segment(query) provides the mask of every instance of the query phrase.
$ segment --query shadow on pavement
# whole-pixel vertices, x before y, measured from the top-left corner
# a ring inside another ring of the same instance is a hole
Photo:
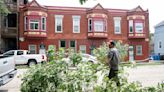
[[[0,92],[8,92],[8,90],[0,90]]]

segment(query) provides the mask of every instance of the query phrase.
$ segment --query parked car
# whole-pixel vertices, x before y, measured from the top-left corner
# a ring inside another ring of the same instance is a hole
[[[87,62],[98,63],[98,61],[96,57],[89,54],[81,54],[82,58],[82,62]],[[68,56],[67,58],[63,58],[62,60],[68,62],[70,61],[70,58]]]
[[[31,66],[35,64],[42,63],[48,60],[47,59],[47,58],[45,54],[30,54],[28,50],[9,50],[11,51],[7,51],[7,52],[1,55],[6,56],[13,56],[14,58],[15,64],[17,65],[24,64],[28,64],[26,65]]]
[[[7,83],[13,79],[17,72],[17,71],[15,67],[14,57],[12,56],[0,56],[0,86],[1,86]]]

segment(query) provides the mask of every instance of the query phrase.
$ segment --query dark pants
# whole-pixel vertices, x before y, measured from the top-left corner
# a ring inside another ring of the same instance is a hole
[[[118,70],[110,69],[109,76],[108,74],[109,79],[113,79],[116,83],[118,87],[120,85],[118,77]]]

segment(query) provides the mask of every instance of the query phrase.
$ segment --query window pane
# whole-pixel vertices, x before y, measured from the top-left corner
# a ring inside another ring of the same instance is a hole
[[[133,20],[129,20],[129,32],[132,33],[133,31]]]
[[[56,31],[59,31],[57,32],[62,31],[62,18],[57,18],[56,21]]]
[[[94,21],[94,27],[95,31],[99,32],[103,32],[103,21]]]
[[[30,54],[35,54],[36,52],[36,45],[29,45],[29,48]]]
[[[138,45],[139,46],[136,46],[137,51],[137,55],[142,55],[142,46]]]
[[[86,45],[80,45],[80,49],[81,53],[86,53]]]
[[[115,20],[114,20],[115,32],[116,33],[121,33],[121,26],[120,21],[122,20],[117,20],[119,19]]]
[[[75,41],[70,41],[70,47],[75,47]]]
[[[65,41],[60,41],[60,47],[66,47]]]
[[[90,18],[89,21],[88,26],[89,30],[87,31],[92,31],[92,20]]]
[[[75,18],[77,19],[73,19],[73,32],[79,32],[80,30],[80,19]]]
[[[142,33],[143,31],[143,23],[135,23],[135,31],[138,33]]]

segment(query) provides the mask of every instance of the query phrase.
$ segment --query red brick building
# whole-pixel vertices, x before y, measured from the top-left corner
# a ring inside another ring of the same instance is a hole
[[[139,6],[131,10],[119,9],[105,9],[99,4],[92,8],[67,7],[46,6],[42,6],[38,4],[35,0],[26,5],[20,8],[20,22],[19,43],[20,49],[27,49],[34,53],[42,53],[49,48],[53,48],[57,49],[61,47],[62,48],[72,48],[77,51],[82,51],[82,52],[91,54],[93,49],[97,47],[103,43],[103,42],[107,42],[111,40],[116,40],[114,41],[120,40],[124,42],[129,44],[129,59],[142,60],[148,58],[149,54],[149,14],[147,10],[145,11]]]

